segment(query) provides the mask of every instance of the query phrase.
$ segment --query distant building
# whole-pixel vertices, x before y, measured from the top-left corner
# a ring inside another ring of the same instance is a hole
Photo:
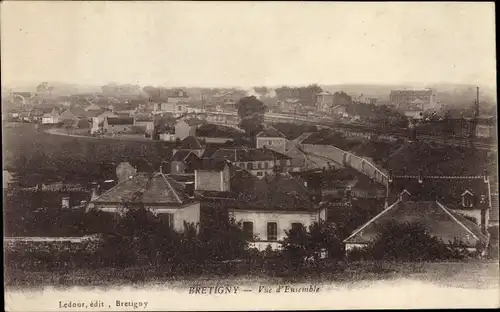
[[[318,110],[323,112],[327,112],[329,108],[333,106],[334,104],[334,97],[332,93],[325,91],[322,92],[318,93],[317,92],[316,97],[315,104]]]
[[[179,150],[181,151],[176,151],[170,160],[170,174],[178,175],[179,174],[194,174],[195,168],[197,168],[200,161],[199,157],[193,152],[189,150]]]
[[[204,145],[197,137],[193,136],[188,136],[181,141],[179,145],[174,148],[173,152],[174,156],[177,152],[182,151],[188,151],[192,152],[199,157],[203,157],[202,156],[205,150]]]
[[[272,174],[276,171],[287,172],[292,170],[291,158],[290,157],[267,148],[252,149],[246,148],[219,148],[214,151],[208,148],[204,153],[203,158],[223,160],[228,160],[235,166],[246,170],[253,175],[260,178]]]
[[[130,117],[107,117],[104,121],[103,128],[104,132],[114,134],[120,133],[129,132],[131,131],[133,126],[134,126],[134,118]]]
[[[392,90],[390,94],[390,100],[391,104],[397,109],[403,112],[408,117],[416,119],[421,119],[424,111],[436,108],[436,103],[434,91],[431,89],[399,89],[397,90]]]
[[[176,138],[178,138],[182,140],[189,136],[196,136],[196,129],[204,123],[203,121],[195,118],[191,118],[187,119],[182,119],[176,123],[175,128],[175,134]]]
[[[266,147],[280,153],[285,153],[287,141],[286,136],[275,128],[271,126],[269,126],[262,131],[257,134],[256,139],[256,148],[262,148]]]
[[[217,159],[202,159],[199,166],[195,171],[195,181],[194,190],[197,191],[225,192],[229,192],[231,189],[230,174],[230,167],[229,163],[225,160]]]
[[[54,107],[51,111],[43,114],[41,121],[42,124],[55,124],[59,123],[59,111],[55,108]]]

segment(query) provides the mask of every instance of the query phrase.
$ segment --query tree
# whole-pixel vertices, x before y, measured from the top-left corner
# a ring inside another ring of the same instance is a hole
[[[367,257],[376,260],[388,260],[392,261],[396,260],[411,261],[429,261],[449,259],[461,259],[465,257],[465,250],[464,246],[460,241],[456,240],[447,245],[441,240],[427,232],[425,227],[419,223],[400,223],[392,222],[381,227],[381,231],[378,237],[373,242],[369,244],[365,251]]]
[[[240,119],[240,123],[239,125],[248,135],[253,137],[260,131],[261,131],[265,113],[267,108],[263,103],[254,96],[249,96],[241,98],[238,102],[238,115]]]

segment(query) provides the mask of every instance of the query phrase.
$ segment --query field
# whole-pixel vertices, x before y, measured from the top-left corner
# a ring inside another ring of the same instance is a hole
[[[5,284],[7,289],[30,288],[37,288],[43,286],[51,286],[56,288],[77,286],[92,287],[112,286],[116,287],[134,285],[138,286],[169,285],[182,285],[192,282],[199,284],[213,284],[213,280],[232,283],[263,283],[268,284],[313,282],[318,283],[333,283],[347,286],[362,282],[403,279],[428,282],[447,287],[474,288],[498,288],[499,284],[498,278],[499,274],[498,262],[483,262],[478,260],[470,262],[405,263],[374,262],[354,263],[332,262],[320,269],[304,269],[299,272],[283,272],[244,265],[231,265],[217,264],[219,269],[217,273],[207,274],[179,275],[172,272],[170,268],[160,267],[139,267],[117,268],[84,269],[53,271],[31,271],[7,269],[5,273]]]

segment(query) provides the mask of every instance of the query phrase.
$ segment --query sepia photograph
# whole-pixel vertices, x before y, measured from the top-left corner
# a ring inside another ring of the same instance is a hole
[[[185,311],[500,308],[499,231],[495,2],[438,2],[76,1],[6,1],[1,2],[1,88],[5,311]]]

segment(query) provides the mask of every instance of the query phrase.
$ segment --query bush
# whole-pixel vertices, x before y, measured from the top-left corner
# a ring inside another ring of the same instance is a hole
[[[471,256],[463,243],[457,240],[448,244],[429,234],[426,230],[424,226],[418,223],[399,223],[391,222],[381,228],[381,231],[378,237],[364,249],[355,249],[350,251],[348,255],[348,260],[378,260],[401,261],[425,261],[448,260],[461,260]]]

